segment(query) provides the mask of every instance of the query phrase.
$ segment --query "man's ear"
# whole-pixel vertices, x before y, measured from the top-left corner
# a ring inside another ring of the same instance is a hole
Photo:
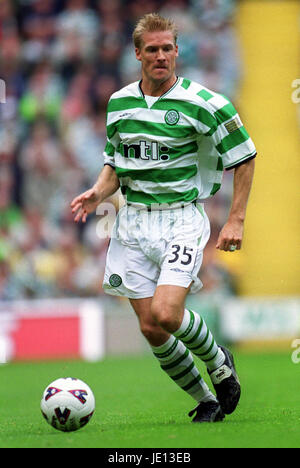
[[[141,61],[141,53],[139,48],[135,48],[135,52],[137,60]]]

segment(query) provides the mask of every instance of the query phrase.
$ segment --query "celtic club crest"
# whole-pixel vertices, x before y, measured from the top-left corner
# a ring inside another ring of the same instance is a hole
[[[178,122],[180,117],[178,111],[173,109],[168,111],[167,111],[165,115],[165,122],[170,125],[176,125]]]
[[[117,274],[112,274],[109,279],[109,282],[112,287],[119,287],[122,283],[122,278]]]

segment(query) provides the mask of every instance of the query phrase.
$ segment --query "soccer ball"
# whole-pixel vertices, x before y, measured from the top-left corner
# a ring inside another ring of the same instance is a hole
[[[47,386],[43,394],[41,402],[41,408],[42,414],[48,423],[56,429],[65,432],[75,431],[86,425],[93,415],[95,408],[95,399],[92,391],[86,383],[78,379],[67,377],[69,378],[60,378],[54,381]]]

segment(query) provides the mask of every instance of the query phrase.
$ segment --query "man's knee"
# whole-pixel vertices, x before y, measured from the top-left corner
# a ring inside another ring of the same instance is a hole
[[[180,328],[183,318],[185,301],[189,288],[185,288],[172,285],[159,285],[157,288],[150,305],[150,313],[153,319],[164,329],[170,333],[174,333]]]
[[[141,332],[148,342],[153,346],[159,346],[165,343],[165,342],[168,338],[166,331],[162,329],[160,325],[152,322],[141,322],[140,324],[140,328]]]
[[[154,320],[164,329],[171,333],[175,331],[179,328],[180,324],[178,318],[179,314],[178,309],[178,305],[174,304],[166,303],[161,303],[157,301],[153,301],[151,308],[151,313]]]
[[[145,338],[149,341],[154,336],[156,331],[155,327],[154,327],[146,322],[147,323],[142,323],[140,324],[140,328],[141,332]]]

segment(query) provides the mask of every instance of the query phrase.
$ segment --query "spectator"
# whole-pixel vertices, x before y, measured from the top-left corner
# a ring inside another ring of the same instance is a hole
[[[240,76],[240,61],[239,50],[233,26],[233,22],[235,10],[235,0],[203,0],[201,1],[193,0],[191,9],[198,21],[198,62],[200,66],[200,75],[198,80],[208,87],[226,95],[234,101],[235,92]]]
[[[9,35],[17,32],[17,22],[14,9],[13,3],[9,0],[2,0],[0,3],[0,39],[1,45],[4,38]]]
[[[54,45],[53,52],[53,57],[57,63],[66,62],[74,62],[79,63],[83,61],[91,60],[94,56],[96,45],[96,41],[99,34],[100,26],[100,20],[95,11],[89,8],[88,0],[67,0],[66,6],[65,10],[61,12],[57,18],[56,25],[56,30],[58,38]]]
[[[35,207],[41,211],[47,213],[49,206],[49,202],[54,194],[59,184],[62,167],[60,158],[61,150],[59,143],[53,138],[48,124],[41,120],[37,120],[34,124],[28,140],[24,145],[20,153],[20,165],[23,171],[22,196],[23,203],[25,208],[30,207]]]
[[[37,63],[44,59],[49,58],[51,47],[51,42],[55,39],[56,18],[54,0],[36,0],[30,4],[29,11],[22,17],[21,28],[24,39],[23,48],[23,59],[31,64]]]
[[[94,183],[96,174],[100,171],[103,166],[103,153],[106,143],[105,113],[101,113],[98,117],[96,116],[86,114],[69,125],[68,129],[65,134],[65,143],[66,147],[73,155],[77,165],[84,175],[84,180],[87,185]]]
[[[63,84],[61,80],[54,70],[49,62],[45,61],[40,63],[39,63],[30,77],[26,88],[20,100],[20,114],[25,123],[30,124],[42,117],[54,123],[60,115],[61,102],[63,93]]]
[[[21,67],[21,42],[17,32],[15,29],[10,29],[8,33],[1,39],[0,58],[0,78],[5,81],[6,89],[6,101],[5,105],[0,106],[0,118],[2,123],[9,121],[13,123],[16,128],[16,123],[18,111],[18,106],[20,97],[24,89],[24,78],[23,71]]]

